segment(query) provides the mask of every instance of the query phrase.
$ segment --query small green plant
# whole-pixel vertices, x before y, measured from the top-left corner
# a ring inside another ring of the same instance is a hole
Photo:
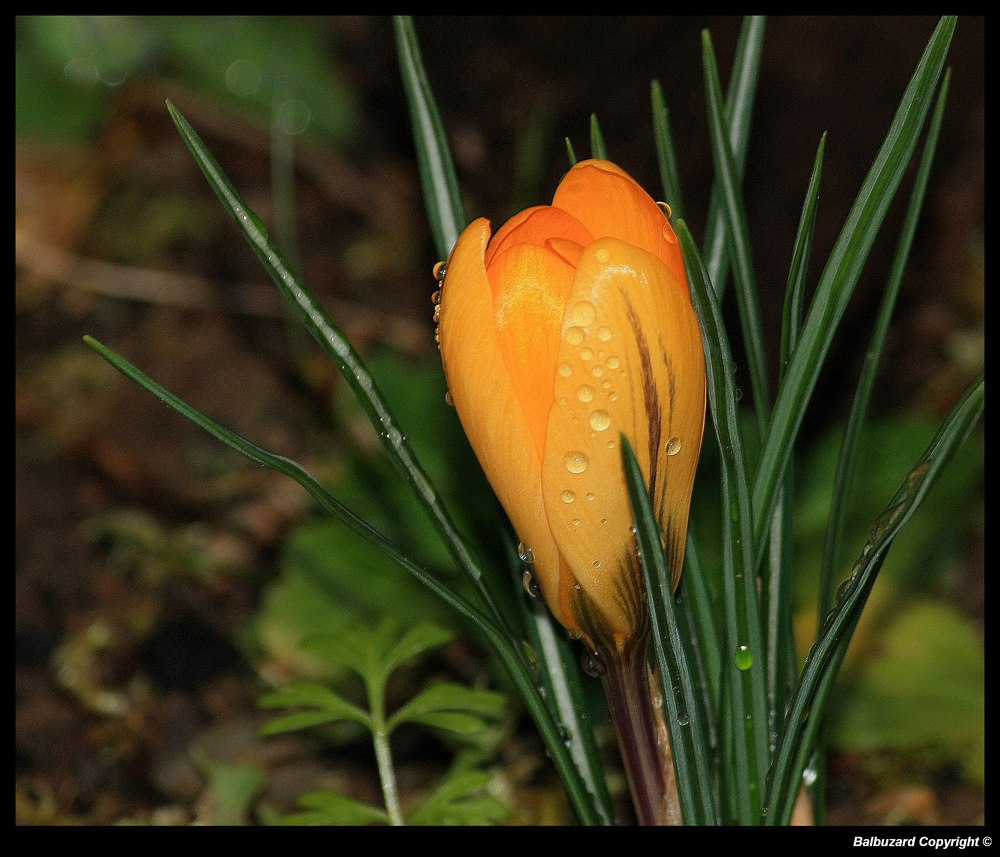
[[[278,823],[343,825],[364,824],[423,825],[486,824],[504,819],[507,811],[504,804],[486,791],[491,778],[490,773],[470,767],[459,759],[442,781],[415,807],[402,806],[390,741],[394,732],[405,724],[416,724],[468,742],[494,730],[503,717],[506,701],[502,694],[445,681],[428,685],[390,713],[386,700],[391,676],[407,663],[450,640],[454,634],[426,621],[400,631],[395,623],[386,621],[373,628],[358,624],[337,634],[314,636],[303,643],[304,648],[322,660],[345,666],[363,680],[365,703],[359,706],[328,686],[312,682],[295,682],[265,695],[259,703],[267,709],[299,709],[270,721],[261,732],[267,736],[339,723],[352,723],[368,732],[372,739],[384,803],[380,808],[331,791],[313,791],[299,798],[302,811],[281,817]]]

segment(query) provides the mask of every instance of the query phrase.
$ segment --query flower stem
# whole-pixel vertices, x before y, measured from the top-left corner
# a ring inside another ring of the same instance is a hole
[[[645,657],[646,646],[644,637],[638,644],[628,646],[623,653],[615,653],[603,659],[604,669],[602,679],[638,821],[642,826],[681,824],[672,756],[670,751],[668,734],[662,719],[662,703],[658,708],[654,703],[654,694]]]
[[[404,822],[398,791],[394,766],[389,741],[389,731],[385,716],[384,701],[384,682],[381,676],[377,678],[366,676],[365,680],[369,704],[370,724],[379,776],[387,814],[392,826],[402,826]]]

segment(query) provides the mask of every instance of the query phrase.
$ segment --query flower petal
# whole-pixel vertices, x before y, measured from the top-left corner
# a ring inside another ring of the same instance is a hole
[[[486,251],[485,262],[488,269],[491,265],[495,256],[513,244],[524,243],[543,246],[547,240],[553,237],[563,237],[582,245],[589,244],[594,238],[577,219],[564,210],[547,206],[536,206],[527,209],[514,216],[503,225],[493,238]]]
[[[442,289],[439,334],[442,361],[451,397],[464,429],[486,475],[522,541],[532,549],[539,572],[537,578],[547,602],[554,605],[558,584],[559,556],[543,509],[541,489],[541,466],[533,436],[507,372],[499,370],[504,363],[494,324],[495,313],[491,287],[482,261],[491,232],[488,221],[480,218],[469,225],[459,238],[449,260]],[[555,614],[566,625],[574,620],[567,614]]]
[[[629,437],[651,490],[675,579],[682,564],[688,511],[705,415],[705,374],[700,331],[685,288],[658,257],[610,237],[595,242],[583,252],[567,308],[554,387],[555,402],[547,429],[541,481],[546,513],[560,551],[577,582],[620,639],[630,639],[644,611],[639,602],[643,586],[637,572],[631,513],[623,474],[619,434]]]
[[[553,400],[553,388],[566,300],[573,287],[575,270],[560,256],[544,248],[528,244],[514,244],[495,256],[487,272],[493,291],[494,326],[505,368],[523,410],[526,423],[533,436],[538,458],[542,457],[546,427]]]
[[[592,159],[578,162],[564,177],[557,190],[553,200],[553,206],[563,209],[581,222],[594,238],[613,237],[634,245],[658,256],[687,290],[687,285],[682,252],[677,238],[664,213],[644,190],[622,169],[608,161]]]

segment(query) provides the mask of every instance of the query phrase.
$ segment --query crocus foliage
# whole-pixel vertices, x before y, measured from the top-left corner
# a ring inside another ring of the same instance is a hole
[[[619,651],[645,636],[648,617],[621,457],[620,436],[624,433],[635,450],[654,504],[675,583],[682,567],[691,494],[704,426],[706,386],[702,338],[690,299],[680,245],[664,211],[626,172],[606,160],[578,162],[561,181],[551,206],[532,207],[514,216],[492,238],[489,221],[477,218],[462,233],[447,264],[440,305],[439,342],[450,395],[471,445],[518,535],[547,605],[574,637],[582,637],[597,653]]]

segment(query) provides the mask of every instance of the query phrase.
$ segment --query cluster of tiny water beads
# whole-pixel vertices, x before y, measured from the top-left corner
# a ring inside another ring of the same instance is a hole
[[[447,265],[445,261],[439,261],[434,266],[432,270],[432,274],[438,286],[431,295],[431,300],[434,306],[433,315],[433,322],[435,326],[434,340],[440,351],[440,324],[442,292],[447,269]],[[445,395],[445,401],[450,407],[454,405],[450,392],[446,390]]]

